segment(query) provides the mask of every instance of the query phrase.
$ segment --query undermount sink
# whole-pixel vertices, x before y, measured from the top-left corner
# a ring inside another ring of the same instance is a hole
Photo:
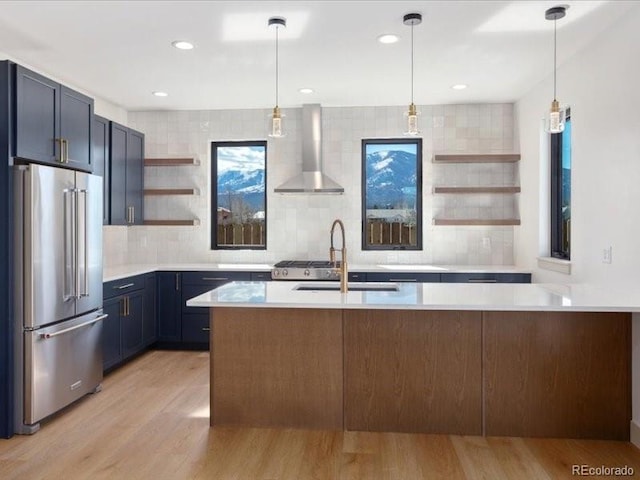
[[[348,291],[363,291],[386,292],[395,292],[399,290],[398,284],[393,283],[348,283]],[[305,291],[340,291],[340,285],[333,283],[300,283],[294,287],[294,290]]]

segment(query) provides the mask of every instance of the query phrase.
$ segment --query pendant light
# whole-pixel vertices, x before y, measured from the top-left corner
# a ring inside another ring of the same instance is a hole
[[[554,90],[548,122],[548,133],[561,133],[564,129],[565,114],[564,109],[561,109],[556,97],[556,80],[557,62],[556,58],[557,42],[557,30],[556,26],[557,20],[563,18],[566,14],[566,6],[558,6],[547,9],[545,13],[545,17],[546,19],[554,22],[554,67],[553,90]]]
[[[279,138],[285,136],[282,127],[282,116],[278,103],[279,69],[279,53],[278,48],[279,32],[279,28],[282,27],[286,28],[286,19],[283,17],[271,17],[268,21],[269,27],[275,27],[275,62],[276,66],[275,83],[275,105],[271,117],[271,125],[269,137]]]
[[[419,114],[414,103],[414,26],[419,25],[422,21],[422,15],[419,13],[409,13],[403,16],[403,23],[411,27],[411,102],[406,113],[407,119],[407,131],[403,133],[406,135],[414,136],[419,134],[417,117]]]

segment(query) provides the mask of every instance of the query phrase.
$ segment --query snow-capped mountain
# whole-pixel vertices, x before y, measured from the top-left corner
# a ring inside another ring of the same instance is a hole
[[[264,169],[257,169],[253,170],[228,170],[219,176],[217,185],[218,195],[218,205],[228,208],[229,198],[229,191],[236,199],[240,194],[244,201],[253,208],[264,210],[265,187]]]
[[[416,167],[416,155],[408,152],[396,150],[380,151],[367,155],[366,159],[367,185],[367,203],[366,208],[397,208],[406,205],[412,206],[415,199],[417,182]]]

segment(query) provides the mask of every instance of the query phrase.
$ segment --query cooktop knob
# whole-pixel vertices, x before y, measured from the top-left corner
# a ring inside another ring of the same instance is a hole
[[[279,269],[275,269],[273,272],[274,277],[275,276],[279,276],[280,272],[280,270]]]
[[[286,276],[288,275],[288,271],[287,269],[283,269],[282,272],[282,276]]]
[[[305,269],[304,274],[304,276],[309,276],[310,274],[310,273],[309,269]]]

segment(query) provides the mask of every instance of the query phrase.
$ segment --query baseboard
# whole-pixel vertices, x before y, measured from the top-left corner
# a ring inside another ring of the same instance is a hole
[[[630,439],[631,443],[635,445],[636,447],[640,448],[640,424],[632,420],[630,423]]]

